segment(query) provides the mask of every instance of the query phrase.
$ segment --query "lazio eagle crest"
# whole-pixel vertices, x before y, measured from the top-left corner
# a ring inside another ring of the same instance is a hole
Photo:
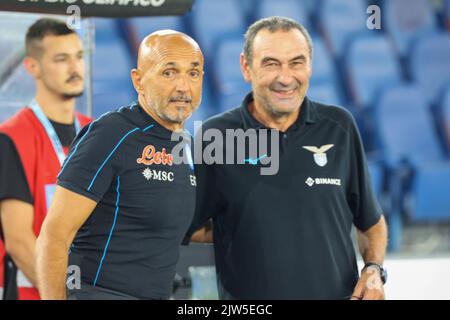
[[[319,148],[315,146],[303,146],[303,148],[309,151],[313,152],[314,160],[317,165],[323,167],[327,164],[327,156],[325,152],[332,148],[335,144],[328,144],[320,147]]]

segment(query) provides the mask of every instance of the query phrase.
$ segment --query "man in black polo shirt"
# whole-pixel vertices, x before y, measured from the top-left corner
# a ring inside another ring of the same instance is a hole
[[[69,299],[167,299],[171,292],[180,243],[193,217],[195,201],[195,178],[192,161],[177,164],[174,146],[180,147],[179,141],[171,141],[172,132],[183,132],[183,124],[200,103],[203,74],[203,57],[200,49],[195,41],[182,33],[166,30],[153,33],[143,40],[139,50],[138,67],[132,70],[132,80],[138,95],[138,102],[106,114],[80,132],[75,140],[60,173],[54,199],[38,239],[37,258],[39,289],[43,299],[66,299],[66,269],[68,265],[81,274],[81,289],[71,285]],[[190,147],[185,143],[183,157],[190,158]]]
[[[383,284],[386,275],[382,267],[387,239],[385,223],[372,191],[361,139],[353,119],[345,109],[313,102],[306,97],[311,71],[312,43],[307,31],[293,20],[280,17],[273,17],[258,21],[251,26],[245,36],[244,52],[241,56],[241,68],[246,81],[251,82],[253,90],[243,101],[242,106],[208,120],[203,126],[203,136],[218,130],[226,137],[233,133],[229,129],[254,130],[272,129],[268,135],[270,155],[262,150],[256,155],[246,155],[239,164],[211,164],[206,143],[203,149],[204,163],[196,167],[198,185],[196,215],[187,237],[212,218],[216,265],[220,298],[228,299],[384,299]],[[351,234],[352,224],[357,227],[361,253],[367,265],[359,278]],[[261,169],[269,164],[264,159],[269,157],[278,162],[276,174],[262,176]],[[225,154],[239,152],[223,146]],[[274,147],[278,147],[278,160],[275,156]],[[197,239],[204,233],[196,234]]]

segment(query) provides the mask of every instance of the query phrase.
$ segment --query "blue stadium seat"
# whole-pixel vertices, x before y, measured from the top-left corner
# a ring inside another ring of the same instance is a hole
[[[260,0],[247,0],[243,1],[239,0],[235,0],[241,8],[244,14],[247,21],[250,21],[254,20],[255,8],[257,8],[260,2]]]
[[[232,93],[242,86],[246,84],[240,68],[240,55],[243,49],[243,37],[238,35],[227,38],[223,40],[218,44],[215,56],[214,65],[215,88],[221,93],[227,94]]]
[[[117,108],[130,102],[136,98],[135,92],[131,82],[130,73],[132,66],[126,47],[119,41],[105,43],[99,43],[96,45],[93,57],[93,110],[94,116],[98,116],[106,112]]]
[[[125,78],[130,79],[130,71],[132,66],[129,54],[124,44],[119,41],[115,41],[110,43],[100,43],[96,44],[93,56],[93,81],[102,80],[112,80]]]
[[[93,98],[93,114],[94,118],[98,118],[103,114],[112,110],[118,109],[122,106],[130,105],[129,103],[137,99],[137,95],[133,95],[131,91],[123,90],[118,90],[114,91],[110,88],[106,88],[100,92],[94,89],[92,100]]]
[[[93,22],[95,27],[95,39],[96,43],[103,42],[115,42],[120,38],[119,29],[118,23],[116,19],[108,18],[93,18]]]
[[[367,107],[372,103],[381,89],[401,82],[401,72],[399,64],[387,38],[382,35],[374,35],[365,37],[358,37],[352,42],[348,51],[346,66],[349,86],[354,104],[361,107]]]
[[[245,21],[243,13],[238,2],[231,0],[212,1],[208,0],[197,0],[194,4],[190,18],[195,39],[199,41],[205,55],[210,58],[214,56],[216,48],[216,44],[224,35],[234,33],[244,34],[245,30]]]
[[[407,202],[407,210],[410,216],[412,222],[424,222],[428,223],[433,222],[450,222],[450,199],[449,195],[450,185],[450,162],[436,164],[434,163],[420,166],[416,169],[412,186],[410,201]]]
[[[149,34],[155,31],[163,29],[170,29],[182,32],[184,31],[183,22],[181,17],[173,16],[166,16],[162,17],[141,17],[133,18],[129,19],[129,22],[136,33],[139,42]]]
[[[251,88],[247,89],[245,88],[241,88],[240,90],[231,94],[226,94],[228,95],[221,94],[217,95],[217,99],[219,108],[219,112],[223,112],[240,106],[246,94],[248,94],[251,90]]]
[[[330,82],[317,82],[310,85],[307,94],[308,98],[321,103],[335,105],[342,105],[342,101],[338,92],[336,85]]]
[[[313,40],[314,47],[313,56],[312,76],[310,82],[310,86],[308,92],[308,97],[319,102],[330,104],[342,105],[341,97],[339,93],[339,87],[337,81],[337,77],[334,63],[330,55],[321,38],[315,37]]]
[[[251,90],[250,85],[246,83],[241,72],[240,65],[240,54],[243,48],[243,39],[242,35],[234,35],[226,38],[219,43],[216,52],[214,62],[214,87],[218,97],[220,110],[225,110],[236,106],[242,99],[244,94]]]
[[[309,15],[311,16],[315,15],[318,9],[321,4],[321,0],[302,0],[302,5],[306,8]]]
[[[407,213],[412,222],[434,222],[450,218],[450,198],[447,193],[450,188],[450,162],[448,162],[440,145],[428,104],[417,86],[409,85],[399,85],[385,90],[374,110],[374,115],[373,119],[377,130],[382,157],[389,173],[387,182],[391,199],[391,208],[389,218],[391,241],[396,243],[390,249],[398,249],[401,242],[401,213]]]
[[[326,41],[330,44],[333,54],[338,57],[341,57],[345,50],[346,45],[352,37],[360,33],[364,33],[368,32],[366,25],[366,5],[364,1],[360,0],[323,0],[319,10],[319,22],[321,31],[325,37]]]
[[[428,102],[435,104],[440,97],[447,86],[450,82],[450,35],[446,33],[432,33],[417,40],[411,54],[410,61],[410,71],[414,80],[422,89]]]
[[[334,83],[337,80],[335,66],[331,56],[328,50],[325,46],[321,38],[317,37],[312,38],[314,50],[313,51],[313,71],[311,79],[311,82],[320,82],[325,81]]]
[[[426,0],[389,0],[383,2],[383,16],[386,29],[393,40],[397,51],[400,55],[405,56],[411,48],[412,41],[419,36],[424,34],[436,28],[436,18],[433,12],[430,1]]]
[[[271,16],[285,16],[293,19],[304,26],[309,30],[311,26],[309,19],[308,12],[308,8],[303,4],[301,0],[261,0],[258,4],[255,15],[255,20]]]
[[[374,162],[368,162],[368,167],[372,183],[372,187],[374,192],[378,199],[380,199],[383,189],[383,169],[381,166]]]
[[[436,162],[445,160],[434,125],[430,109],[419,88],[415,86],[405,85],[401,85],[392,88],[386,89],[382,94],[379,101],[374,109],[374,120],[378,136],[378,144],[382,151],[387,162],[392,163],[397,163],[404,159],[408,159],[413,165],[431,161]]]

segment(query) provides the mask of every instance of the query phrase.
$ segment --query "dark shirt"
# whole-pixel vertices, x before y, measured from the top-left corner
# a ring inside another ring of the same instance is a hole
[[[364,231],[379,221],[381,212],[373,194],[362,143],[356,126],[351,114],[342,108],[320,104],[305,98],[298,119],[287,131],[279,133],[279,172],[274,175],[260,175],[260,168],[266,165],[257,161],[249,161],[244,164],[204,164],[196,166],[197,180],[197,202],[195,218],[186,239],[198,228],[212,218],[213,222],[216,268],[220,282],[231,295],[238,299],[344,299],[350,297],[358,278],[357,263],[351,236],[352,225]],[[225,129],[266,129],[248,112],[248,104],[253,99],[250,93],[240,107],[212,118],[203,125],[203,133],[212,128],[220,130],[225,137]],[[246,154],[245,158],[256,159]],[[317,149],[328,149],[321,153]]]
[[[195,177],[192,165],[169,162],[169,155],[178,141],[171,141],[172,132],[161,126],[142,109],[138,104],[134,104],[106,114],[83,129],[75,140],[58,178],[58,185],[91,199],[98,203],[94,210],[75,236],[69,257],[69,264],[80,267],[83,282],[93,286],[112,290],[143,299],[165,299],[170,297],[181,241],[191,222],[193,216],[195,203]]]

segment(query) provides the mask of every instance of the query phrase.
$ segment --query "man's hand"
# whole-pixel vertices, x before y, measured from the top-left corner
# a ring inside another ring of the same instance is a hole
[[[190,241],[197,243],[213,243],[213,231],[212,222],[208,220],[208,223],[200,229],[195,232],[192,236]]]
[[[375,225],[364,231],[358,230],[357,237],[359,248],[365,264],[369,262],[375,263],[382,265],[384,259],[387,243],[387,229],[384,217],[382,215],[380,219]],[[352,295],[352,300],[381,300],[385,299],[383,284],[380,274],[380,270],[375,266],[369,266],[363,269],[361,276],[356,286]]]
[[[384,290],[383,285],[380,274],[378,268],[370,266],[364,269],[352,295],[351,300],[384,300],[385,298]]]

